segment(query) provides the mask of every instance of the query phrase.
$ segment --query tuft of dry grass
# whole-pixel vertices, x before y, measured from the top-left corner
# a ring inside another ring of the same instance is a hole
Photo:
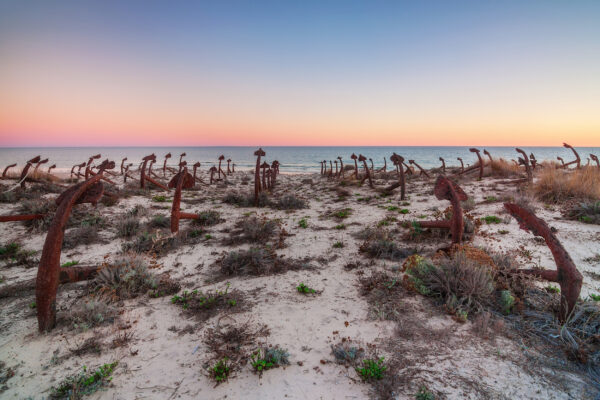
[[[493,176],[506,177],[510,177],[519,175],[521,171],[520,166],[516,165],[513,163],[501,158],[493,160],[491,164],[492,174]]]
[[[545,202],[556,203],[562,202],[570,200],[591,201],[600,200],[600,172],[597,168],[586,167],[576,170],[552,169],[548,168],[541,171],[532,189],[536,196]]]
[[[254,276],[276,274],[285,272],[289,270],[294,270],[307,269],[312,268],[307,260],[292,260],[278,257],[271,248],[252,247],[247,250],[232,251],[223,256],[217,263],[220,267],[220,274],[223,276],[235,276],[250,275]]]

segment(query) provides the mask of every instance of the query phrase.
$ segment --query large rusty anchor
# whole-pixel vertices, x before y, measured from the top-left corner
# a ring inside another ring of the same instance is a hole
[[[468,197],[460,187],[445,176],[439,176],[436,181],[434,192],[435,196],[440,200],[447,200],[451,202],[452,210],[452,217],[450,220],[428,221],[419,222],[420,227],[426,228],[449,229],[452,237],[452,243],[461,243],[464,229],[463,210],[462,211],[461,201],[465,201]]]
[[[65,275],[66,269],[60,267],[60,258],[65,226],[74,205],[85,202],[97,202],[103,192],[103,186],[100,181],[103,175],[104,170],[114,168],[115,162],[105,160],[100,166],[97,174],[85,181],[74,185],[61,194],[57,200],[58,207],[47,233],[40,260],[36,281],[36,305],[39,331],[48,331],[54,328],[56,323],[56,296],[58,287],[61,280],[61,272]],[[69,281],[76,281],[84,278],[94,273],[96,267],[91,267],[85,271],[73,266],[69,271],[73,273],[67,273]]]
[[[579,297],[583,280],[581,273],[577,270],[576,266],[568,253],[554,234],[546,222],[536,216],[532,212],[512,203],[505,203],[504,205],[508,212],[518,221],[520,228],[526,231],[531,231],[535,236],[539,236],[544,239],[554,258],[557,270],[532,269],[518,270],[517,272],[534,276],[549,281],[559,283],[561,290],[561,305],[559,315],[559,320],[565,322],[573,310]]]

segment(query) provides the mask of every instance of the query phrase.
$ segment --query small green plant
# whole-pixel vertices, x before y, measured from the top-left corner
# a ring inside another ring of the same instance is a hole
[[[207,240],[207,241],[213,238],[214,237],[210,234],[205,234],[205,240]]]
[[[79,264],[79,261],[75,260],[73,261],[69,261],[61,265],[61,267],[69,267],[74,266]]]
[[[419,222],[417,221],[412,221],[411,224],[411,230],[410,234],[412,238],[414,238],[418,237],[423,234],[423,230]]]
[[[153,196],[152,199],[153,202],[167,202],[168,200],[166,196],[162,195],[155,195],[157,196]]]
[[[333,248],[342,248],[344,247],[344,243],[340,241],[333,243]]]
[[[261,373],[266,370],[289,364],[289,354],[286,349],[275,346],[276,347],[263,348],[256,351],[251,355],[251,365],[255,371]]]
[[[387,368],[384,364],[384,358],[382,357],[376,360],[372,359],[367,359],[363,360],[363,367],[357,367],[356,370],[361,377],[364,381],[377,380],[382,379]]]
[[[339,224],[334,227],[334,228],[338,230],[342,230],[346,229],[346,225],[344,224]]]
[[[504,290],[502,291],[501,292],[501,299],[502,309],[503,313],[507,315],[510,314],[515,302],[515,298],[514,297],[509,290]]]
[[[349,217],[352,211],[351,209],[347,208],[344,209],[336,211],[331,215],[334,217],[340,219],[344,219]]]
[[[589,298],[592,300],[597,302],[600,301],[600,294],[595,294],[591,293],[593,294],[589,294]]]
[[[428,390],[425,386],[421,386],[418,391],[415,395],[415,400],[435,400],[435,397],[433,393]]]
[[[485,196],[484,203],[493,203],[498,201],[496,197],[494,196],[487,196],[486,198]]]
[[[219,361],[212,367],[210,369],[210,374],[213,379],[218,383],[226,381],[230,373],[231,367],[230,369],[227,356]]]
[[[181,295],[174,295],[171,299],[172,304],[180,304],[183,309],[187,309],[191,306],[195,309],[208,309],[218,305],[218,303],[227,299],[227,304],[234,307],[237,303],[234,299],[230,299],[228,295],[230,286],[230,283],[227,283],[224,291],[216,288],[214,292],[210,292],[205,294],[197,289],[190,292],[186,290]]]
[[[30,309],[35,309],[36,307],[36,302],[34,301],[35,302],[31,302],[29,305]]]
[[[549,285],[545,287],[545,290],[550,293],[559,293],[560,291],[560,290],[557,286],[551,285]]]
[[[405,208],[402,209],[401,210],[400,208],[399,213],[404,214],[408,214],[409,212],[409,210]]]
[[[308,226],[308,222],[306,217],[299,220],[298,225],[301,228],[306,229]]]
[[[388,206],[387,209],[389,211],[395,211],[399,210],[399,207],[395,206]]]
[[[498,224],[502,222],[500,218],[492,215],[493,216],[486,216],[482,218],[483,219],[481,220],[487,224]]]
[[[390,225],[390,221],[386,219],[379,221],[377,225],[379,227],[385,226],[389,226]]]
[[[303,283],[300,283],[296,288],[299,293],[306,294],[312,294],[316,293],[316,291]]]
[[[507,230],[499,230],[498,233],[504,235],[509,233],[509,231]]]
[[[114,370],[118,363],[117,361],[109,364],[105,364],[89,374],[86,366],[83,367],[83,371],[77,375],[71,376],[67,378],[56,387],[51,387],[50,399],[55,400],[61,400],[80,399],[84,395],[88,395],[94,393],[109,383],[112,379],[110,376]]]

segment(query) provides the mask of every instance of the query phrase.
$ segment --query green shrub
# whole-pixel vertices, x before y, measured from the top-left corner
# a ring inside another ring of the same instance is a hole
[[[299,293],[306,294],[313,294],[317,292],[303,283],[300,283],[296,288]]]
[[[79,261],[73,260],[75,261],[71,261],[61,264],[61,267],[69,267],[74,266],[79,264]]]
[[[509,290],[505,290],[501,291],[501,300],[502,310],[504,314],[510,314],[515,302],[515,298],[514,297]]]
[[[226,381],[230,373],[231,369],[227,357],[225,357],[217,362],[214,366],[210,368],[210,375],[212,379],[219,383]]]
[[[306,217],[299,220],[298,225],[301,228],[306,229],[308,226],[308,222]]]
[[[486,216],[482,218],[482,221],[486,223],[487,224],[498,224],[502,222],[502,221],[499,217],[495,216]]]
[[[376,360],[372,359],[367,359],[363,360],[363,367],[357,367],[355,368],[360,377],[365,381],[378,380],[382,379],[387,368],[384,364],[384,358],[382,357]]]
[[[251,365],[255,371],[261,373],[266,370],[289,364],[289,354],[286,349],[282,349],[276,345],[275,347],[260,348],[251,355]]]
[[[162,195],[155,195],[157,196],[153,196],[152,199],[153,202],[165,202],[170,201],[166,196]]]
[[[415,395],[415,399],[418,400],[435,400],[435,397],[433,393],[428,390],[425,386],[421,386],[418,391]]]
[[[223,221],[219,212],[212,210],[207,211],[203,211],[198,214],[198,218],[194,221],[201,226],[210,226],[218,224]]]
[[[104,364],[92,372],[88,372],[86,366],[83,367],[83,371],[77,375],[71,376],[62,381],[58,386],[50,388],[50,399],[55,400],[63,400],[80,399],[85,395],[89,395],[94,393],[108,384],[111,380],[111,375],[118,363],[116,361],[109,364]]]

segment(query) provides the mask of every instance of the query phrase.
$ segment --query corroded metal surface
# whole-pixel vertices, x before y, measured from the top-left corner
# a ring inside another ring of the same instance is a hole
[[[462,211],[461,201],[465,201],[468,197],[460,187],[445,176],[439,176],[436,181],[434,192],[435,196],[440,200],[447,200],[451,202],[452,210],[452,217],[450,220],[432,221],[426,221],[418,223],[425,228],[434,228],[449,229],[452,236],[452,243],[461,243],[464,229],[463,210]]]
[[[259,206],[259,193],[261,190],[260,174],[261,158],[263,155],[264,157],[266,153],[261,149],[263,148],[259,148],[258,150],[254,152],[254,154],[257,158],[255,170],[255,206]]]
[[[358,161],[362,162],[365,173],[365,177],[361,180],[361,185],[367,178],[369,182],[369,186],[372,188],[374,187],[373,184],[370,172],[366,162],[367,159],[361,153],[358,158]]]
[[[359,180],[358,179],[358,165],[357,161],[358,157],[353,153],[350,158],[354,160],[355,165],[354,174],[355,179]]]
[[[564,163],[563,167],[566,168],[571,165],[574,164],[575,164],[577,169],[581,168],[580,163],[580,158],[576,150],[570,145],[566,143],[563,143],[563,147],[570,149],[574,154],[574,155],[576,158],[575,160],[565,163]]]
[[[170,227],[172,233],[178,232],[179,228],[179,221],[181,218],[185,218],[195,214],[182,213],[180,209],[181,195],[182,189],[187,189],[194,186],[194,178],[188,171],[186,167],[183,167],[182,171],[175,175],[171,180],[168,185],[169,188],[174,188],[175,190],[174,196],[172,204]]]
[[[463,158],[457,157],[457,160],[460,161],[461,167],[461,171],[459,172],[463,173],[464,171],[464,163],[462,159]]]
[[[69,218],[72,208],[85,193],[88,189],[99,182],[105,169],[110,169],[114,168],[115,164],[106,160],[100,165],[98,174],[92,177],[81,184],[77,185],[76,190],[68,190],[69,194],[63,198],[58,207],[52,222],[48,230],[42,252],[36,280],[36,304],[38,323],[39,331],[48,331],[54,328],[56,321],[56,295],[60,279],[60,260],[61,250],[64,234],[64,228]]]
[[[417,163],[413,160],[409,160],[409,163],[416,166],[420,171],[420,175],[424,175],[428,178],[430,178],[430,176],[425,169],[424,169]]]
[[[527,179],[528,183],[533,181],[532,169],[531,171],[530,165],[529,158],[526,153],[522,149],[518,148],[514,149],[523,156],[519,158],[519,163],[523,164],[525,166],[527,175]]]
[[[469,151],[475,153],[477,156],[479,164],[478,166],[479,168],[479,177],[480,181],[483,177],[484,167],[484,162],[480,154],[480,150],[476,148],[470,148]]]
[[[590,158],[594,161],[596,162],[598,168],[600,168],[600,162],[597,156],[593,154],[590,154]]]
[[[439,159],[442,163],[441,169],[442,167],[442,173],[446,174],[445,173],[446,171],[446,167],[444,158],[440,157],[439,158]]]
[[[546,222],[536,216],[532,212],[513,203],[505,203],[504,205],[507,211],[519,222],[520,228],[526,231],[531,231],[535,236],[539,236],[544,239],[553,256],[556,266],[556,270],[532,269],[526,270],[518,270],[518,272],[529,274],[549,281],[556,282],[560,285],[561,291],[561,308],[559,314],[559,319],[564,322],[571,313],[579,297],[583,280],[581,273],[577,270],[576,266],[568,253],[554,234]]]
[[[39,155],[27,161],[26,165],[22,171],[21,174],[20,178],[19,178],[21,182],[20,185],[23,190],[26,186],[25,183],[25,179],[27,176],[28,172],[32,165],[33,164],[37,163],[41,160]]]
[[[16,166],[18,164],[14,163],[16,164],[11,164],[5,167],[5,169],[4,169],[2,174],[2,178],[5,178],[9,169]]]

